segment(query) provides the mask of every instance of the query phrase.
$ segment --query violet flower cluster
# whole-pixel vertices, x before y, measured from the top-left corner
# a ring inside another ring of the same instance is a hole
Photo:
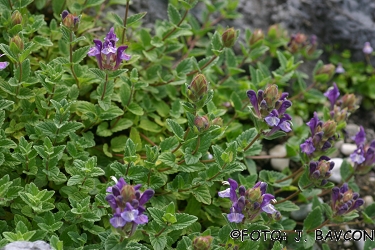
[[[312,136],[305,140],[305,142],[300,145],[301,151],[306,154],[310,156],[315,152],[324,152],[332,146],[332,142],[336,139],[336,128],[337,126],[335,121],[329,120],[326,122],[322,122],[318,117],[316,112],[314,112],[314,116],[307,124],[310,128]]]
[[[258,118],[263,119],[271,128],[267,135],[269,136],[279,130],[286,132],[290,132],[292,123],[291,122],[291,116],[285,113],[288,108],[292,105],[292,101],[286,100],[289,94],[286,92],[279,94],[277,85],[273,85],[268,86],[264,91],[259,89],[257,93],[253,90],[247,91],[247,94],[253,107],[255,114]]]
[[[364,174],[368,173],[375,164],[375,140],[373,140],[366,148],[365,146],[366,138],[366,134],[363,127],[361,125],[358,133],[353,137],[352,138],[355,142],[357,146],[357,148],[350,156],[351,161],[354,163],[354,168],[356,172],[360,174]]]
[[[329,162],[330,158],[326,156],[321,156],[318,161],[310,161],[309,168],[309,175],[310,179],[314,185],[318,187],[322,187],[326,185],[329,181],[327,179],[331,176],[331,172],[334,167],[334,162]]]
[[[359,199],[359,194],[354,192],[350,189],[348,188],[348,184],[344,183],[341,188],[335,187],[332,190],[332,194],[331,196],[332,200],[331,207],[334,213],[333,217],[340,216],[347,214],[357,209],[364,204],[364,200],[360,198]]]
[[[271,202],[274,198],[274,196],[266,193],[267,183],[263,182],[259,182],[254,185],[254,187],[248,190],[243,186],[238,187],[238,183],[234,179],[229,178],[225,184],[229,184],[230,188],[227,189],[218,193],[219,197],[226,198],[230,198],[232,202],[232,206],[230,210],[230,214],[227,214],[227,217],[230,222],[239,223],[245,220],[252,221],[262,212],[273,215],[277,218],[281,217],[280,213],[275,209]],[[237,194],[237,187],[239,196],[239,198]]]
[[[89,56],[95,56],[97,60],[98,65],[100,69],[111,70],[117,70],[123,60],[128,61],[132,57],[124,52],[129,46],[124,45],[117,47],[116,46],[118,39],[114,32],[114,28],[112,27],[109,32],[104,39],[104,43],[97,39],[94,39],[95,46],[91,48],[88,53]]]
[[[148,221],[148,216],[142,213],[145,211],[144,205],[154,194],[154,190],[150,189],[147,190],[142,193],[139,190],[141,186],[140,184],[133,186],[126,183],[122,176],[118,181],[113,177],[116,183],[113,187],[108,187],[106,191],[109,193],[106,198],[112,209],[114,214],[110,221],[113,227],[117,228],[128,229],[130,230],[130,236],[134,233],[136,229],[139,224],[146,224]]]
[[[333,83],[333,86],[328,89],[324,94],[329,100],[330,102],[330,115],[333,120],[337,123],[345,122],[347,118],[350,113],[355,111],[358,107],[358,105],[356,105],[357,100],[354,94],[345,94],[342,98],[338,99],[340,95],[340,93],[336,83]]]

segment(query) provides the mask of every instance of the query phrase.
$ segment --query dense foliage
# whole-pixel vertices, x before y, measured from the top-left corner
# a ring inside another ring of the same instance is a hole
[[[259,249],[311,249],[315,243],[328,250],[330,245],[314,239],[317,228],[326,234],[330,226],[346,223],[359,216],[365,223],[374,224],[375,204],[363,208],[364,200],[359,197],[360,188],[354,181],[355,174],[368,174],[375,162],[375,141],[368,142],[363,128],[352,138],[358,147],[341,167],[342,183],[335,184],[328,180],[335,165],[329,156],[336,150],[334,143],[343,137],[347,119],[358,107],[358,101],[354,94],[343,92],[351,89],[346,83],[347,73],[335,70],[335,65],[318,62],[309,76],[298,69],[304,60],[316,60],[320,55],[317,37],[298,34],[290,35],[277,24],[267,30],[237,30],[219,25],[221,20],[238,18],[237,1],[193,0],[169,0],[167,19],[155,21],[153,29],[142,27],[142,19],[147,13],[129,14],[130,0],[82,0],[78,1],[16,0],[1,0],[0,28],[2,33],[0,48],[2,53],[0,67],[0,247],[14,241],[48,241],[54,249]],[[259,162],[273,157],[263,152],[268,146],[282,144],[290,162],[281,172]],[[302,222],[291,219],[290,212],[300,210],[300,204],[312,204],[312,209]],[[125,5],[123,18],[109,9],[120,5]],[[266,238],[253,235],[260,230],[271,230]],[[371,241],[366,241],[366,247],[375,247]],[[349,71],[348,61],[342,61],[344,67]],[[331,80],[335,76],[338,86]],[[374,100],[373,91],[368,96]]]

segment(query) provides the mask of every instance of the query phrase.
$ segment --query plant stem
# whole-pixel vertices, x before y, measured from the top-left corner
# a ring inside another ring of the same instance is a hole
[[[257,140],[258,140],[261,135],[260,131],[255,138],[254,136],[254,139],[250,142],[248,146],[244,148],[243,152],[247,151],[256,141]]]
[[[12,5],[11,0],[8,0],[9,5],[11,10],[13,11],[13,9]]]
[[[197,72],[201,71],[214,61],[218,56],[214,55],[213,57],[200,68],[200,70],[195,70],[188,73],[187,76],[190,76],[197,73]]]
[[[150,139],[145,135],[141,133],[139,133],[141,137],[151,144],[151,145],[156,146],[158,145],[156,144]]]
[[[289,100],[291,101],[297,99],[302,95],[307,92],[311,89],[316,86],[317,82],[314,82],[314,83],[308,86],[305,90],[301,91],[296,95],[290,98]]]
[[[302,167],[301,168],[297,170],[297,171],[286,177],[280,180],[275,181],[275,183],[279,183],[294,177],[295,176],[299,173],[305,169]]]
[[[155,233],[155,238],[159,237],[166,229],[168,225],[167,225],[161,229],[156,235]]]
[[[101,96],[101,100],[103,100],[106,92],[106,89],[108,81],[108,75],[106,71],[106,76],[104,86],[103,92]]]
[[[74,69],[73,60],[73,44],[72,46],[73,38],[73,31],[70,31],[70,41],[69,45],[70,51],[69,50],[70,56],[70,65],[71,71],[76,82],[78,89],[80,89],[79,82],[78,78],[77,77]]]
[[[126,30],[127,20],[128,15],[129,5],[130,0],[127,0],[126,5],[125,16],[123,22],[123,26],[124,26],[122,34],[121,42],[122,44],[124,43]]]
[[[165,41],[169,36],[173,34],[182,23],[186,17],[188,13],[188,11],[187,9],[179,22],[176,26],[177,27],[175,27],[162,38],[162,41]],[[145,51],[147,52],[151,51],[157,47],[154,46],[149,49]]]

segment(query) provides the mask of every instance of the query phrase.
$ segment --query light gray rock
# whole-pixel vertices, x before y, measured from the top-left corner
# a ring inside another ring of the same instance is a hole
[[[374,203],[374,198],[372,196],[368,195],[366,196],[364,196],[363,199],[365,202],[364,206],[367,207],[372,204]]]
[[[307,217],[308,213],[312,211],[312,203],[308,204],[303,204],[299,206],[300,208],[299,210],[293,211],[291,213],[291,218],[292,218],[299,221],[305,219]]]
[[[345,129],[347,133],[348,138],[349,138],[353,137],[357,132],[358,134],[358,132],[360,128],[358,125],[354,124],[348,124]]]
[[[339,158],[332,158],[331,161],[333,161],[335,163],[334,167],[331,172],[331,175],[328,180],[332,181],[336,183],[341,183],[342,179],[340,172],[340,169],[343,162],[343,159]]]
[[[287,158],[284,159],[280,158],[272,158],[270,162],[272,167],[276,170],[282,171],[284,169],[289,166],[290,160]],[[285,157],[287,154],[285,145],[276,145],[276,146],[269,150],[269,155],[277,157]]]
[[[22,241],[18,241],[7,244],[5,247],[1,248],[1,250],[52,250],[52,247],[47,243],[43,241],[39,240],[39,241],[32,242]]]
[[[340,149],[340,150],[344,155],[348,156],[354,152],[357,148],[357,145],[355,144],[347,143],[343,143]]]

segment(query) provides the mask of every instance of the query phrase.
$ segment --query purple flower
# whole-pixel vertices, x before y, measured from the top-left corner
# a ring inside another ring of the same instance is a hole
[[[365,160],[363,149],[362,147],[360,148],[359,148],[354,152],[350,155],[350,160],[351,158],[352,162],[359,164],[363,163]]]
[[[330,158],[324,155],[320,157],[318,161],[310,161],[309,168],[309,176],[310,180],[315,186],[320,187],[326,185],[328,181],[327,180],[331,175],[331,171],[334,167],[334,162],[329,162]]]
[[[314,116],[313,117],[310,121],[306,123],[310,128],[311,133],[314,134],[315,134],[315,131],[318,126],[322,126],[323,122],[319,120],[319,119],[316,112],[314,112]]]
[[[351,138],[352,139],[354,140],[357,145],[357,146],[361,146],[364,145],[364,144],[366,140],[366,134],[364,130],[363,126],[360,126],[360,130],[359,131],[356,135]]]
[[[363,53],[367,55],[371,54],[373,52],[373,48],[372,48],[370,43],[369,42],[365,42],[363,49]]]
[[[337,83],[333,83],[333,87],[330,87],[324,94],[329,100],[331,104],[331,110],[332,110],[335,104],[337,99],[340,95],[339,89],[338,88],[336,84]]]
[[[274,127],[272,126],[277,126],[279,124],[280,120],[279,117],[278,119],[279,114],[275,108],[265,119],[265,120],[269,126]]]
[[[227,215],[228,220],[231,222],[238,223],[242,222],[244,216],[242,213],[243,208],[245,203],[244,192],[244,188],[242,185],[239,190],[240,198],[238,198],[237,193],[238,183],[234,180],[230,178],[229,177],[228,182],[224,182],[225,184],[229,184],[230,188],[227,189],[218,193],[219,197],[225,198],[229,198],[232,202],[232,206],[230,210],[231,213]]]
[[[116,36],[114,32],[114,28],[112,27],[104,39],[104,42],[99,41],[101,40],[94,39],[95,46],[91,48],[88,53],[89,56],[95,56],[97,60],[98,65],[100,69],[117,70],[123,60],[127,61],[131,59],[131,56],[125,53],[125,50],[129,47],[125,45],[117,47],[116,48],[116,44],[119,39]]]
[[[307,139],[306,140],[306,141],[300,145],[301,150],[302,152],[308,154],[306,155],[311,155],[315,150],[315,148],[313,144],[312,138],[311,137]]]
[[[106,199],[109,203],[113,211],[113,217],[109,220],[113,227],[118,228],[124,228],[127,224],[131,224],[131,229],[129,235],[133,234],[139,224],[144,224],[148,222],[148,216],[142,213],[145,211],[144,205],[147,201],[151,199],[154,194],[154,190],[149,189],[141,193],[139,189],[142,188],[140,184],[134,186],[127,184],[123,178],[117,179],[113,177],[112,179],[115,181],[115,185],[107,188],[106,192],[110,193],[106,197]]]
[[[9,64],[9,62],[0,62],[0,70],[2,70],[6,68]],[[5,54],[0,54],[0,58],[1,57]]]
[[[338,63],[338,64],[335,71],[338,75],[339,74],[345,73],[345,69],[343,67],[341,63]]]

